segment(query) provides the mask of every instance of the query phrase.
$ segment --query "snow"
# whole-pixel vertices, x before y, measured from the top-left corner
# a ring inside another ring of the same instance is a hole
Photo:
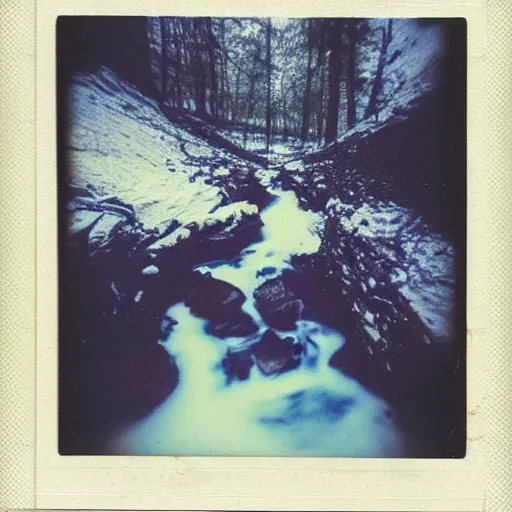
[[[97,212],[88,210],[73,210],[70,214],[67,219],[68,223],[68,234],[73,235],[79,233],[90,227],[97,219],[103,215],[101,212]]]
[[[215,212],[204,217],[197,217],[196,221],[198,224],[200,230],[206,227],[210,227],[219,224],[223,224],[230,220],[231,222],[231,226],[238,224],[241,220],[247,216],[251,216],[258,215],[258,207],[246,201],[243,201],[234,203],[224,206],[218,208]]]
[[[413,216],[410,211],[391,202],[364,203],[358,207],[346,204],[337,198],[331,198],[326,205],[327,210],[337,217],[339,225],[348,236],[357,236],[362,238],[379,254],[395,264],[389,281],[395,284],[401,293],[410,303],[413,309],[438,340],[443,341],[450,338],[453,326],[453,312],[455,296],[454,283],[454,250],[450,243],[428,228],[421,218]],[[371,276],[367,283],[372,290],[378,282]]]
[[[376,343],[377,342],[381,339],[379,331],[371,326],[365,325],[364,328],[373,339]]]
[[[284,168],[288,171],[297,172],[304,172],[305,170],[304,163],[300,160],[295,160],[284,164]]]
[[[155,275],[159,273],[159,268],[155,265],[149,265],[143,269],[141,273],[144,275]]]
[[[415,19],[393,19],[393,36],[387,50],[386,62],[383,73],[382,103],[377,121],[373,118],[363,121],[378,63],[381,45],[381,27],[387,27],[387,19],[374,19],[369,22],[373,32],[366,44],[360,44],[358,50],[359,74],[362,82],[357,97],[357,116],[360,121],[353,129],[342,134],[338,140],[343,141],[356,134],[371,133],[396,116],[398,111],[406,111],[416,99],[439,86],[439,75],[440,63],[445,51],[445,46],[442,27],[438,24],[421,24]]]
[[[270,188],[273,181],[278,175],[279,177],[279,171],[274,170],[270,169],[261,169],[256,172],[255,175],[259,180],[262,185],[268,188]]]
[[[170,248],[174,246],[181,241],[190,238],[191,232],[188,228],[180,227],[168,235],[158,240],[152,244],[148,247],[148,251],[153,254],[165,248]]]
[[[78,74],[73,80],[70,93],[70,130],[68,150],[71,182],[74,187],[84,187],[93,183],[99,197],[113,196],[134,207],[136,217],[146,230],[155,229],[162,233],[174,218],[183,226],[202,218],[203,225],[218,222],[224,210],[219,208],[214,214],[208,213],[221,205],[222,191],[219,187],[205,184],[204,178],[198,178],[191,184],[190,176],[196,169],[191,165],[189,156],[198,159],[210,160],[215,157],[223,157],[229,160],[237,160],[168,122],[155,102],[144,97],[133,87],[120,81],[110,70],[103,68],[95,74]],[[187,230],[182,230],[166,238],[168,243],[187,236]],[[220,168],[216,170],[216,176],[229,176],[228,168]],[[75,229],[91,221],[92,217],[87,219],[83,215]]]
[[[221,167],[220,167],[213,172],[213,175],[218,177],[223,176],[229,176],[230,174],[230,173],[229,169]]]

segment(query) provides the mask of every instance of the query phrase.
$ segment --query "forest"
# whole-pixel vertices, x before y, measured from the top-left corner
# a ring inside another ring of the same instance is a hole
[[[391,95],[402,85],[397,75],[393,90],[383,91],[383,66],[392,63],[400,53],[398,49],[391,56],[387,50],[393,36],[393,20],[388,20],[375,30],[371,30],[368,20],[348,19],[269,20],[234,18],[172,18],[161,18],[150,22],[150,41],[153,54],[152,69],[163,103],[180,109],[184,108],[202,117],[209,117],[216,123],[238,129],[247,141],[247,133],[261,132],[265,134],[265,148],[268,153],[271,136],[300,139],[304,143],[312,141],[319,145],[332,143],[342,133],[353,128],[356,122],[379,114],[386,106],[386,94]]]
[[[389,457],[464,457],[465,451],[466,26],[462,19],[171,17],[64,17],[57,22],[59,298],[59,448],[60,454]]]

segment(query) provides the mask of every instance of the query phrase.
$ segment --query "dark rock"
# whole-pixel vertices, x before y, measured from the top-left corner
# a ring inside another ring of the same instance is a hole
[[[232,337],[245,337],[254,334],[258,331],[258,326],[250,315],[242,311],[237,314],[232,316],[228,321],[216,323],[210,323],[206,328],[206,332],[211,335],[221,338]]]
[[[281,306],[278,307],[270,313],[265,316],[268,318],[268,324],[273,327],[280,330],[294,330],[296,327],[296,321],[301,319],[304,306],[302,299],[296,299],[285,303]]]
[[[95,377],[89,382],[91,396],[95,396],[97,402],[96,406],[103,409],[106,414],[130,420],[142,417],[147,414],[164,400],[175,388],[178,378],[177,370],[166,350],[156,342],[150,345],[130,344],[122,350],[108,350],[91,362],[91,373]]]
[[[224,223],[219,223],[215,225],[201,228],[201,231],[193,235],[188,243],[185,244],[187,257],[193,262],[201,263],[207,261],[232,258],[249,245],[262,239],[261,230],[263,223],[259,215],[254,214],[252,215],[244,215],[243,218],[237,221],[231,219]]]
[[[199,275],[192,287],[186,294],[185,303],[193,314],[217,323],[223,323],[233,318],[240,317],[241,313],[240,309],[246,298],[243,292],[236,287],[224,281],[216,279],[212,277]]]
[[[296,358],[301,358],[304,353],[305,353],[305,349],[304,345],[300,341],[296,340],[292,343],[292,357],[298,359]]]
[[[276,329],[283,330],[294,330],[296,327],[296,321],[301,318],[304,305],[301,299],[297,298],[291,289],[279,278],[266,280],[262,285],[255,290],[254,295],[256,306],[262,317],[268,325]]]
[[[237,191],[236,196],[238,200],[245,200],[253,204],[257,205],[260,211],[264,208],[270,205],[276,198],[276,196],[270,193],[262,186],[258,183],[252,183],[247,186],[242,188]]]
[[[236,353],[228,352],[222,362],[222,367],[226,375],[228,384],[235,378],[241,381],[247,380],[249,377],[251,368],[254,366],[254,360],[249,352],[245,351],[245,352]]]
[[[256,277],[265,276],[271,275],[272,274],[276,272],[276,268],[274,267],[265,267],[262,269],[257,271]]]
[[[160,329],[161,335],[161,339],[165,339],[169,336],[175,324],[176,326],[178,322],[171,317],[166,315],[163,319],[161,323],[161,327]]]
[[[289,287],[286,287],[282,280],[277,278],[266,281],[255,290],[254,297],[258,304],[259,305],[268,305],[281,304],[295,299],[296,297]]]
[[[348,340],[347,344],[333,354],[329,361],[329,366],[342,371],[343,373],[356,379],[373,392],[390,399],[390,391],[396,384],[394,377],[388,369],[388,365],[390,354],[386,351],[376,351],[370,352],[361,341]]]
[[[435,343],[404,346],[371,354],[356,341],[348,343],[332,356],[329,365],[358,380],[362,385],[388,402],[394,410],[401,426],[407,432],[414,432],[414,439],[408,449],[411,457],[451,457],[460,451],[456,441],[450,441],[450,436],[461,435],[465,427],[465,401],[456,399],[465,389],[464,367],[463,360],[457,355],[457,348],[448,343]]]
[[[295,340],[291,337],[281,338],[272,330],[268,329],[263,335],[259,343],[254,346],[252,351],[256,361],[257,366],[264,375],[270,375],[280,373],[288,370],[292,366],[294,361],[293,354],[293,345]]]

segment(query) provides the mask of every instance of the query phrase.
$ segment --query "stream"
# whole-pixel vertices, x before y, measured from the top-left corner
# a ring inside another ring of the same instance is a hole
[[[271,190],[278,198],[261,212],[263,222],[262,239],[246,248],[236,260],[214,262],[195,269],[239,288],[248,297],[241,308],[254,319],[259,331],[247,339],[236,337],[222,339],[207,333],[207,320],[194,315],[183,302],[171,306],[166,314],[176,322],[167,339],[161,342],[175,362],[179,370],[179,383],[169,397],[144,418],[119,430],[110,443],[110,453],[130,455],[219,456],[298,456],[395,457],[404,455],[404,440],[393,411],[385,402],[371,393],[356,381],[328,365],[329,358],[345,343],[344,334],[312,320],[298,320],[295,332],[273,330],[281,337],[290,336],[304,347],[299,364],[293,369],[272,375],[264,374],[257,365],[252,365],[247,379],[228,381],[221,362],[226,352],[258,341],[268,328],[255,305],[252,294],[265,281],[279,276],[285,270],[292,269],[291,258],[292,254],[310,254],[318,251],[320,240],[315,229],[324,222],[320,214],[301,210],[294,192]]]

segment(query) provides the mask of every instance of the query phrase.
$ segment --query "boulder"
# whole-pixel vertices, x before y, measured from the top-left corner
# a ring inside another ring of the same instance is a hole
[[[241,315],[241,307],[247,298],[242,291],[236,287],[224,281],[216,279],[208,275],[198,275],[196,273],[196,278],[190,289],[186,294],[185,305],[189,307],[192,314],[196,315],[216,323],[223,323],[228,322],[234,317],[239,319]]]
[[[277,335],[273,330],[269,329],[263,335],[259,343],[253,346],[252,351],[254,357],[257,365],[261,372],[265,375],[269,375],[281,373],[295,367],[297,359],[294,353],[294,339],[290,337],[282,338]]]
[[[294,330],[296,327],[296,322],[301,319],[304,306],[303,301],[297,297],[289,287],[279,278],[275,278],[266,281],[254,291],[254,298],[256,302],[256,307],[264,320],[269,326],[279,330]]]
[[[229,337],[246,337],[256,333],[258,331],[258,327],[252,317],[243,311],[239,311],[227,320],[223,322],[211,322],[206,328],[206,332],[209,334],[223,339]]]
[[[169,336],[172,331],[174,326],[178,323],[176,320],[171,317],[167,315],[166,314],[162,320],[160,329],[161,339],[165,339]]]
[[[165,349],[156,342],[150,345],[134,344],[127,345],[123,350],[108,350],[98,354],[91,362],[94,378],[89,382],[91,396],[95,396],[97,407],[102,409],[107,414],[130,420],[141,418],[162,402],[176,388],[178,376],[177,370]]]
[[[251,369],[254,365],[254,361],[252,356],[249,351],[235,353],[228,351],[228,352],[222,362],[222,367],[226,375],[228,384],[235,378],[241,381],[247,380],[249,377]]]

